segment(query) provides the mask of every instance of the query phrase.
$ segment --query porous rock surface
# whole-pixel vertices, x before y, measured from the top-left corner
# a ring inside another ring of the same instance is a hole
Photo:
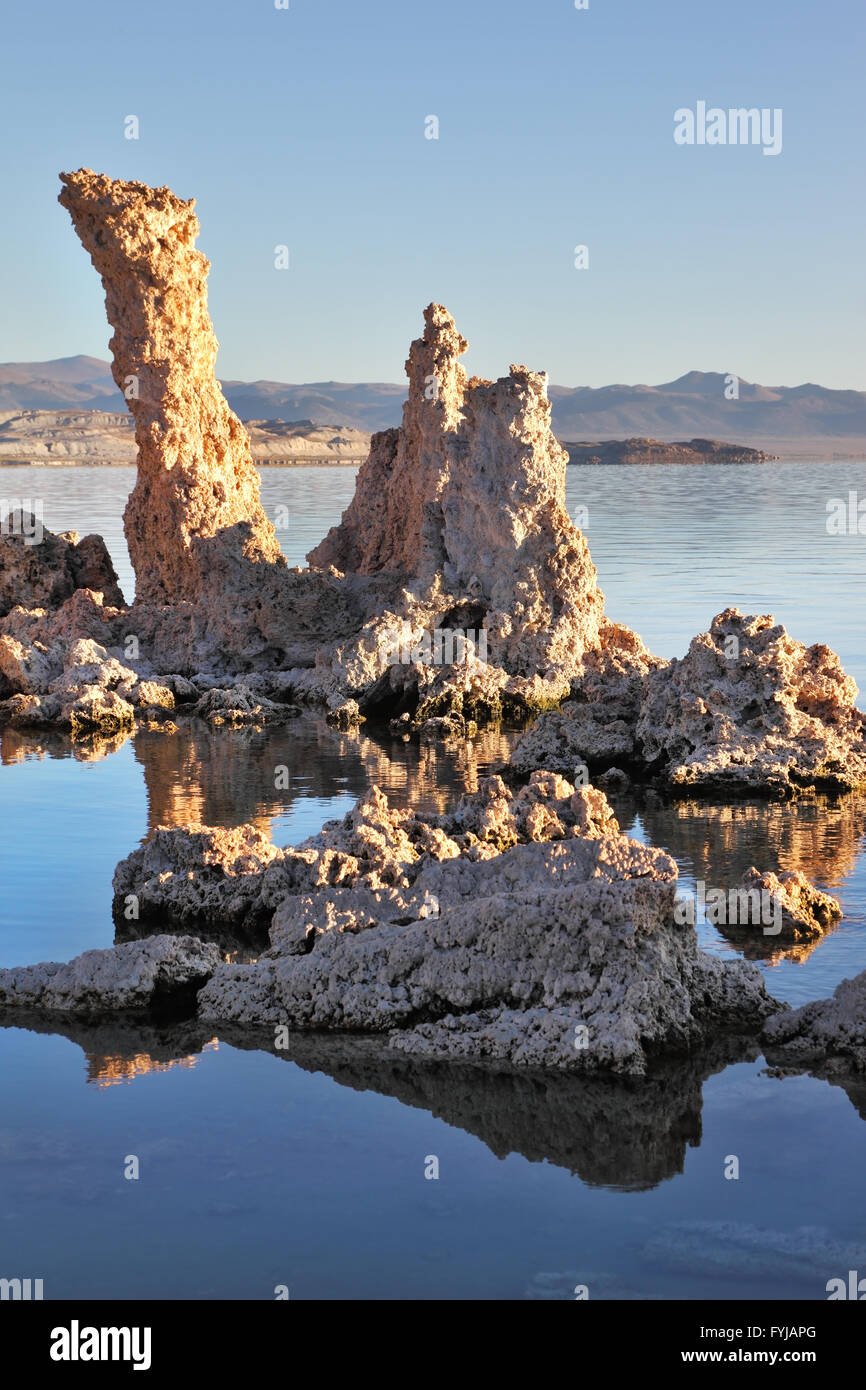
[[[74,530],[56,535],[45,529],[33,512],[18,508],[6,513],[0,525],[0,618],[5,617],[13,607],[56,609],[78,589],[88,589],[101,592],[106,605],[121,607],[124,603],[115,571],[103,539],[96,534],[80,538]]]
[[[866,1072],[866,970],[853,978],[842,980],[830,998],[811,1002],[797,1008],[784,1011],[764,1024],[763,1037],[768,1060],[795,1068],[802,1066],[828,1068],[832,1071],[847,1070],[857,1073]]]
[[[739,886],[748,896],[760,895],[773,911],[773,926],[777,921],[780,929],[775,938],[778,942],[803,942],[819,938],[844,915],[837,899],[819,890],[800,871],[775,873],[769,871],[761,872],[752,866],[741,878]],[[732,924],[728,921],[726,934],[730,935]],[[754,928],[747,925],[746,931]]]
[[[69,730],[74,737],[108,736],[133,726],[135,719],[163,720],[176,708],[171,676],[155,678],[149,661],[127,656],[124,640],[128,625],[126,610],[105,606],[102,593],[80,588],[56,610],[14,608],[0,623],[0,718],[14,727],[54,725]]]
[[[209,919],[270,922],[270,947],[253,965],[220,965],[199,996],[200,1017],[246,1025],[287,1024],[303,1029],[389,1033],[392,1047],[433,1056],[484,1055],[522,1065],[641,1073],[655,1050],[693,1047],[719,1028],[753,1027],[775,1008],[756,969],[742,962],[725,964],[698,951],[695,934],[672,921],[677,869],[668,856],[621,836],[605,796],[595,788],[575,788],[556,774],[538,773],[515,795],[498,777],[489,778],[450,815],[432,816],[393,809],[376,788],[348,814],[297,849],[277,850],[249,826],[230,833],[209,830],[162,832],[118,866],[115,889],[118,906],[133,892],[142,911],[186,925]]]
[[[465,795],[454,813],[436,815],[392,808],[382,790],[373,786],[351,811],[296,848],[278,849],[261,829],[249,824],[229,830],[211,827],[161,828],[116,867],[114,883],[116,909],[132,892],[137,896],[140,916],[183,926],[220,921],[251,927],[272,924],[272,940],[284,950],[306,951],[319,930],[329,930],[336,917],[329,890],[353,890],[358,901],[343,900],[340,918],[352,930],[381,921],[411,920],[431,905],[425,887],[415,887],[424,867],[463,856],[473,861],[493,858],[515,844],[583,836],[596,839],[619,830],[604,795],[589,787],[577,791],[562,778],[538,771],[516,795],[499,777],[483,779],[477,792]],[[366,916],[361,915],[361,903],[370,906]]]
[[[811,789],[845,791],[866,787],[866,715],[856,708],[857,686],[828,647],[816,644],[806,649],[769,616],[744,616],[738,609],[729,609],[715,617],[708,632],[694,638],[684,659],[662,662],[631,647],[632,672],[605,691],[605,669],[598,678],[572,680],[572,697],[558,710],[541,716],[516,746],[511,762],[522,773],[539,764],[567,771],[582,761],[592,765],[626,764],[676,789],[739,795],[755,792],[789,796]]]
[[[125,530],[141,602],[199,601],[212,593],[216,576],[229,603],[230,588],[250,582],[249,566],[283,563],[278,541],[259,501],[259,481],[243,426],[228,406],[213,373],[218,344],[207,311],[206,280],[210,262],[194,246],[200,229],[193,200],[183,201],[168,189],[117,180],[84,169],[61,175],[60,199],[104,284],[108,319],[114,329],[112,374],[134,417],[138,459],[138,477],[125,512]]]
[[[392,572],[418,591],[439,579],[445,592],[476,608],[475,621],[464,625],[486,629],[489,662],[519,676],[540,673],[553,666],[572,667],[583,651],[597,645],[603,602],[586,542],[565,509],[566,454],[551,434],[546,375],[517,366],[496,382],[468,379],[459,359],[468,346],[445,307],[432,303],[425,311],[424,335],[412,344],[406,367],[410,385],[401,428],[374,435],[369,458],[359,472],[355,495],[342,520],[308,556],[311,565],[365,574]]]
[[[146,1008],[180,990],[195,989],[210,976],[220,960],[217,946],[189,937],[158,935],[139,942],[127,943],[103,950],[87,951],[66,964],[51,962],[10,969],[0,969],[0,1006],[16,1008],[81,1013]]]
[[[855,707],[858,690],[853,678],[846,676],[836,655],[826,645],[803,646],[767,615],[747,617],[734,607],[715,617],[709,631],[694,638],[685,657],[648,676],[635,736],[644,762],[664,764],[665,776],[674,786],[721,790],[770,789],[787,795],[808,786],[845,791],[866,785],[866,715]]]
[[[635,731],[649,674],[664,669],[668,663],[650,653],[638,635],[622,625],[602,619],[598,646],[584,654],[569,684],[569,696],[559,708],[542,714],[529,728],[512,751],[511,767],[524,775],[540,765],[573,777],[578,765],[609,768],[621,761],[631,765],[641,760],[635,742]]]

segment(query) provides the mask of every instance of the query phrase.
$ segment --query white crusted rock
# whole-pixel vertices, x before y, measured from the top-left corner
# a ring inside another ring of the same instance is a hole
[[[665,778],[676,786],[737,792],[769,789],[785,796],[810,787],[848,791],[866,785],[866,715],[856,708],[857,686],[828,647],[816,644],[806,649],[769,616],[746,617],[736,609],[728,609],[713,620],[710,631],[694,638],[685,658],[649,675],[635,736],[645,762],[661,766]]]
[[[810,1002],[796,1009],[787,1010],[768,1020],[764,1026],[763,1036],[768,1058],[785,1066],[816,1065],[821,1067],[829,1064],[839,1070],[866,1071],[866,970],[852,979],[845,979],[838,985],[831,998]]]
[[[161,935],[107,949],[87,951],[66,964],[50,963],[0,970],[0,1005],[81,1013],[147,1008],[179,992],[197,988],[208,979],[221,960],[218,946],[190,937]]]

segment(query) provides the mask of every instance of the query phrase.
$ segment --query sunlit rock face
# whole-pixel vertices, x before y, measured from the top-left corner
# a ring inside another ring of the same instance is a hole
[[[666,662],[632,652],[633,679],[614,680],[610,662],[589,681],[583,676],[572,682],[573,698],[555,712],[543,715],[514,749],[514,766],[524,773],[539,765],[565,770],[582,760],[599,766],[624,765],[676,789],[735,796],[756,792],[785,798],[808,790],[851,791],[866,788],[866,715],[856,707],[857,687],[832,650],[820,643],[807,648],[768,616],[746,616],[734,607],[713,618],[709,631],[694,638],[684,659]],[[596,658],[588,654],[583,670]]]
[[[326,580],[288,571],[275,532],[260,503],[258,475],[243,426],[226,403],[214,374],[217,343],[207,310],[206,283],[209,262],[194,246],[199,227],[193,200],[183,201],[168,189],[115,180],[85,169],[61,176],[64,187],[59,197],[105,286],[107,315],[115,330],[111,343],[114,377],[134,417],[139,473],[125,512],[125,531],[137,582],[131,627],[158,670],[191,674],[202,669],[235,673],[312,663],[317,646],[353,630],[353,616]]]
[[[734,607],[716,616],[709,631],[694,638],[685,657],[648,676],[635,738],[644,762],[663,765],[665,778],[678,787],[741,791],[763,787],[785,796],[804,788],[850,790],[866,786],[866,716],[854,706],[859,691],[852,677],[846,675],[836,654],[825,645],[804,646],[768,615],[747,617]]]
[[[222,585],[250,583],[249,565],[283,563],[276,535],[259,502],[259,481],[243,426],[228,406],[213,373],[218,344],[207,310],[206,280],[210,262],[194,246],[200,228],[192,200],[184,201],[167,189],[117,180],[84,169],[60,176],[65,187],[59,197],[103,281],[108,319],[116,331],[111,341],[113,376],[134,417],[138,457],[138,477],[125,512],[125,530],[140,601],[160,603],[211,597],[216,573]]]
[[[370,456],[359,472],[355,496],[341,522],[308,557],[312,565],[366,574],[392,572],[410,586],[415,596],[438,580],[448,607],[457,600],[475,605],[474,623],[486,631],[488,660],[514,674],[527,675],[557,665],[573,665],[584,651],[598,644],[603,600],[585,541],[564,507],[566,454],[551,433],[546,376],[518,365],[496,383],[468,378],[458,359],[468,346],[445,307],[432,303],[425,311],[424,335],[412,344],[406,366],[410,387],[401,428],[374,436]]]

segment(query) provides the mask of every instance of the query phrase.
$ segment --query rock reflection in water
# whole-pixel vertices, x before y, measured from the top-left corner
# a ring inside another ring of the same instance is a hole
[[[431,1063],[391,1051],[380,1038],[292,1034],[288,1051],[274,1051],[273,1032],[222,1028],[217,1041],[210,1025],[193,1020],[157,1022],[117,1016],[102,1021],[10,1013],[0,1014],[0,1025],[62,1035],[82,1048],[87,1060],[87,1081],[99,1085],[192,1064],[196,1056],[223,1043],[244,1051],[260,1051],[291,1062],[311,1073],[323,1073],[348,1089],[394,1097],[406,1106],[423,1110],[478,1138],[500,1159],[517,1152],[532,1163],[547,1162],[570,1171],[588,1185],[626,1191],[648,1190],[683,1172],[687,1148],[700,1146],[702,1134],[702,1085],[707,1078],[733,1062],[752,1061],[761,1054],[753,1043],[732,1036],[686,1058],[665,1061],[647,1078],[616,1080],[506,1068],[483,1063]]]
[[[23,762],[30,758],[42,759],[47,757],[57,759],[71,758],[78,762],[96,762],[107,758],[121,749],[131,736],[131,732],[126,731],[107,737],[101,736],[72,740],[67,733],[57,730],[15,729],[5,725],[0,732],[0,765],[9,766]]]
[[[784,802],[759,800],[724,804],[716,804],[694,800],[669,800],[648,792],[638,800],[631,798],[631,815],[638,815],[651,842],[692,863],[695,877],[713,883],[734,885],[751,865],[775,871],[800,871],[830,892],[852,873],[866,832],[866,797],[854,793],[836,798],[815,795]]]
[[[518,731],[491,726],[474,739],[438,744],[405,742],[384,732],[368,733],[366,727],[344,733],[328,725],[323,718],[308,714],[286,726],[212,731],[200,721],[191,721],[181,736],[168,738],[157,733],[140,732],[135,739],[135,757],[143,766],[148,798],[148,827],[151,832],[158,826],[181,827],[196,823],[215,826],[233,826],[250,822],[268,834],[273,817],[286,813],[299,799],[329,800],[342,793],[358,798],[374,783],[386,791],[392,804],[441,813],[449,809],[463,792],[477,790],[478,780],[507,758]]]
[[[633,834],[642,832],[650,843],[674,855],[683,873],[726,892],[735,887],[750,867],[777,872],[800,871],[819,888],[834,893],[854,871],[866,836],[866,797],[856,794],[834,797],[812,795],[789,801],[758,800],[729,803],[667,798],[649,789],[632,787],[621,790],[611,788],[608,794],[624,832]],[[718,924],[715,929],[743,957],[773,965],[783,961],[801,963],[819,949],[829,932],[809,942],[781,945],[758,929],[752,934],[741,926]]]

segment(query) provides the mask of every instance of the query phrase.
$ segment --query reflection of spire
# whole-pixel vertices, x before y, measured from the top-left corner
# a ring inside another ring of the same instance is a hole
[[[191,1069],[196,1066],[196,1058],[192,1055],[166,1060],[156,1060],[147,1053],[143,1052],[128,1056],[86,1053],[87,1084],[96,1084],[100,1088],[132,1081],[137,1077],[153,1072],[166,1072],[177,1067]],[[201,1052],[218,1051],[219,1040],[215,1037],[201,1046]]]

